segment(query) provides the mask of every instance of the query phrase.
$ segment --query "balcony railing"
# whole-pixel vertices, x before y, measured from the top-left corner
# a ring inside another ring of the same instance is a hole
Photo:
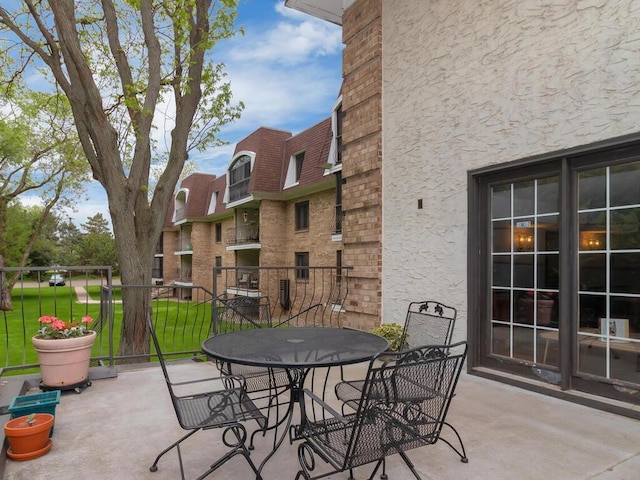
[[[174,271],[174,280],[175,282],[186,283],[192,283],[192,269],[179,268]]]
[[[169,354],[190,356],[200,353],[200,344],[210,335],[212,303],[212,294],[206,289],[197,286],[189,287],[189,302],[178,296],[182,289],[171,286],[127,286],[113,285],[110,267],[59,267],[58,272],[65,272],[65,286],[48,287],[48,280],[52,270],[46,267],[25,269],[10,268],[0,269],[0,292],[5,292],[12,283],[13,275],[17,276],[11,291],[12,309],[0,312],[3,328],[0,334],[0,376],[25,373],[34,373],[38,371],[37,356],[30,339],[39,329],[38,317],[44,315],[56,316],[62,319],[78,319],[87,315],[93,318],[90,328],[98,333],[91,360],[92,367],[111,367],[119,363],[128,363],[132,358],[148,357],[147,353],[132,355],[119,355],[118,335],[113,334],[122,328],[123,316],[122,300],[126,293],[146,291],[151,299],[150,312],[160,338]]]
[[[183,239],[179,239],[174,242],[174,251],[177,252],[192,252],[193,248],[191,243],[190,240]]]
[[[287,324],[294,326],[341,326],[346,314],[346,300],[348,295],[349,275],[351,267],[295,267],[255,267],[243,266],[241,267],[217,267],[221,274],[214,276],[214,291],[217,297],[224,299],[243,298],[267,304],[272,325]]]
[[[230,246],[238,245],[255,244],[260,243],[260,229],[258,225],[243,225],[236,227],[227,229],[227,244]]]
[[[3,328],[0,334],[0,376],[38,372],[37,356],[30,339],[39,328],[38,316],[51,315],[64,319],[75,319],[89,315],[94,319],[90,327],[98,333],[90,362],[97,376],[115,376],[114,366],[120,363],[128,363],[135,359],[149,359],[149,351],[120,356],[119,336],[114,333],[121,331],[124,315],[122,301],[137,292],[141,294],[135,301],[141,298],[150,298],[149,311],[167,355],[193,356],[200,353],[200,344],[209,336],[219,319],[216,315],[231,301],[243,308],[233,310],[234,314],[253,316],[257,310],[264,313],[271,325],[312,326],[342,326],[346,315],[345,308],[348,292],[348,267],[218,267],[222,274],[214,279],[217,297],[210,290],[195,285],[181,288],[173,285],[122,286],[113,284],[110,267],[56,267],[55,273],[65,274],[65,286],[49,286],[48,280],[53,271],[50,267],[0,269],[0,294],[11,297],[12,309],[0,311]],[[238,283],[243,274],[249,274],[249,282],[246,288]],[[297,279],[297,272],[305,269],[308,274],[304,280]],[[181,278],[191,280],[190,272],[185,271]]]

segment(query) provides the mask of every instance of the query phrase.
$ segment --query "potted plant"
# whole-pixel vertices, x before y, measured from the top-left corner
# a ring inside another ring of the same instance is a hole
[[[42,375],[42,384],[47,387],[74,388],[87,382],[92,348],[96,338],[96,332],[88,329],[88,324],[94,320],[89,316],[82,317],[81,322],[65,321],[52,316],[43,316],[38,319],[42,327],[31,339],[37,353]]]
[[[54,416],[48,413],[33,413],[27,416],[22,416],[8,421],[4,426],[4,432],[9,444],[9,448],[7,452],[8,457],[15,460],[27,460],[41,456],[45,454],[50,450],[52,443],[49,437],[54,421]]]
[[[370,332],[386,339],[389,343],[389,351],[394,352],[400,351],[407,346],[406,338],[402,343],[404,331],[404,327],[396,323],[386,323],[371,330]]]

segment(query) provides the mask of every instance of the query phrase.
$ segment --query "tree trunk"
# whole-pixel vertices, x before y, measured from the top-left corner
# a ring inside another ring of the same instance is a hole
[[[129,47],[120,43],[126,36],[119,31],[130,22],[118,19],[118,2],[103,0],[99,2],[102,14],[95,16],[101,36],[95,41],[106,41],[99,50],[112,54],[117,81],[106,90],[101,90],[103,80],[87,60],[93,48],[86,51],[78,27],[85,28],[76,15],[77,2],[70,0],[50,0],[47,7],[30,1],[29,14],[33,16],[37,41],[33,39],[14,22],[14,18],[0,5],[0,16],[13,33],[49,67],[57,83],[69,100],[79,138],[95,179],[103,186],[107,193],[122,281],[124,314],[120,350],[121,355],[149,353],[149,337],[146,320],[150,311],[151,279],[154,252],[175,187],[190,149],[194,147],[189,137],[203,93],[203,85],[213,92],[215,83],[220,82],[220,93],[208,95],[215,108],[209,107],[203,117],[207,124],[213,121],[205,138],[212,142],[217,124],[213,117],[218,115],[221,124],[238,117],[239,111],[227,108],[231,98],[227,87],[209,71],[203,75],[207,52],[219,37],[230,36],[234,15],[229,2],[220,2],[218,13],[210,17],[212,0],[187,1],[188,8],[173,11],[175,36],[173,48],[165,58],[163,44],[168,20],[161,15],[156,17],[156,3],[151,1],[131,2],[132,12],[139,13],[143,40],[144,59],[128,58]],[[169,85],[175,105],[174,122],[166,166],[149,199],[150,167],[154,156],[151,140],[154,114]],[[104,102],[114,95],[113,86],[120,85],[122,98],[105,108]],[[130,125],[131,150],[122,148],[127,141],[121,130],[123,124]],[[146,84],[142,88],[134,72],[143,65],[146,70]],[[54,30],[46,30],[52,19]],[[163,8],[163,15],[171,12]],[[166,79],[167,72],[174,72]]]
[[[11,293],[11,289],[6,277],[6,272],[3,270],[1,270],[4,264],[4,260],[2,255],[0,255],[0,307],[0,311],[10,311],[13,309],[12,302]]]
[[[159,237],[158,227],[154,228],[151,220],[152,214],[148,206],[144,207],[139,206],[134,215],[126,213],[126,198],[110,198],[110,206],[121,276],[123,309],[123,319],[119,351],[119,355],[141,355],[149,353],[149,333],[147,327],[147,316],[151,314],[151,278],[155,246]],[[130,359],[131,362],[148,362],[148,357],[142,357],[138,359]]]
[[[5,234],[5,227],[7,203],[3,198],[0,198],[0,311],[12,311],[11,287],[8,281],[6,273],[3,269],[5,266],[5,249],[6,243],[4,238]]]

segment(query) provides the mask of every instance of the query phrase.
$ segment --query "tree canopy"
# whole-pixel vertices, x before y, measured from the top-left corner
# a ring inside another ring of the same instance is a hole
[[[36,70],[68,99],[81,145],[95,179],[106,189],[123,284],[150,285],[154,248],[161,233],[166,212],[189,151],[221,143],[217,135],[223,125],[238,118],[243,105],[232,103],[231,85],[225,79],[224,65],[214,62],[212,50],[217,41],[233,36],[237,0],[103,0],[96,2],[65,0],[17,1],[0,6],[0,29],[8,40],[0,51],[4,65],[9,65],[9,84],[24,84],[24,72]],[[121,349],[123,353],[146,353],[149,349],[145,318],[151,297],[124,290],[123,295],[124,315]],[[151,195],[150,168],[160,162],[164,165]],[[158,136],[159,125],[171,132]]]

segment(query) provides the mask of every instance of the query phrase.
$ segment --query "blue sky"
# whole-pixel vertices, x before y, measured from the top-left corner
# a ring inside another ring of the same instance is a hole
[[[244,102],[245,109],[240,120],[225,127],[218,136],[230,144],[203,152],[192,152],[190,158],[196,162],[198,172],[222,175],[230,161],[236,143],[262,125],[298,133],[329,116],[338,96],[341,82],[342,43],[340,27],[285,7],[284,0],[239,0],[237,25],[244,27],[245,33],[217,45],[213,51],[216,61],[224,61],[235,99]],[[99,211],[110,222],[105,191],[95,182],[86,187],[90,197],[87,202],[79,202],[76,212],[65,212],[78,226]]]

